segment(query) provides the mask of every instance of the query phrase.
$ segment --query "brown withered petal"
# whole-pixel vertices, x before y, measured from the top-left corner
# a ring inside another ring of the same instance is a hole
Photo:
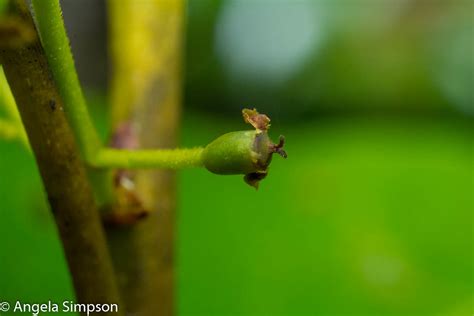
[[[276,153],[277,153],[281,156],[286,159],[287,158],[287,154],[285,150],[283,149],[285,141],[285,137],[282,135],[280,135],[278,144],[274,144],[270,145],[270,148],[271,152]]]
[[[243,117],[245,122],[250,124],[255,128],[260,131],[265,131],[269,129],[270,125],[270,118],[264,114],[260,114],[255,108],[253,110],[249,109],[243,109],[242,111]]]
[[[263,171],[265,172],[257,172],[246,174],[244,177],[244,181],[248,184],[253,187],[257,190],[259,186],[259,182],[264,179],[267,175],[268,174],[267,171]]]

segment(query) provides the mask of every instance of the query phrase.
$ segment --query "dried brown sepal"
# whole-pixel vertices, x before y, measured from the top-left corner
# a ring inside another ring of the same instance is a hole
[[[258,113],[258,111],[254,108],[253,110],[249,109],[243,109],[242,111],[243,117],[245,122],[250,124],[259,131],[266,131],[269,129],[270,125],[270,119],[267,115]]]
[[[267,171],[263,171],[261,172],[257,171],[257,172],[246,174],[244,177],[244,181],[249,185],[253,187],[257,190],[258,190],[259,185],[260,181],[264,179],[267,175],[268,173]]]
[[[277,153],[282,157],[286,159],[287,158],[287,154],[285,150],[283,149],[285,141],[285,137],[282,135],[280,135],[279,138],[279,143],[277,144],[271,144],[270,147],[270,151],[273,153]]]

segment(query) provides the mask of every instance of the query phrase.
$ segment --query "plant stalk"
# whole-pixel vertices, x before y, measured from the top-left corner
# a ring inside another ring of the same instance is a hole
[[[45,53],[38,38],[24,46],[0,49],[0,61],[4,68],[5,74],[16,102],[32,148],[58,229],[76,293],[76,298],[79,303],[119,303],[118,291],[115,283],[113,270],[99,216],[78,147],[63,110],[63,102],[52,79]],[[21,1],[16,1],[16,15],[20,16],[26,26],[34,30],[34,25],[25,3]]]
[[[96,158],[94,159],[93,166],[98,168],[105,167],[114,168],[137,169],[154,168],[161,169],[176,170],[194,167],[203,167],[202,156],[203,148],[199,147],[198,148],[188,149],[170,149],[148,150],[124,150],[109,148],[101,150]]]
[[[123,0],[109,0],[111,40],[111,53],[113,70],[111,99],[112,107],[112,125],[115,129],[122,124],[130,124],[137,128],[139,148],[173,148],[177,146],[181,96],[181,71],[185,7],[183,0],[151,0],[145,1]],[[108,231],[121,292],[126,294],[127,312],[139,315],[174,315],[175,272],[174,257],[176,190],[176,177],[173,171],[159,171],[137,171],[135,178],[137,194],[149,212],[148,216],[133,226]],[[188,166],[200,165],[200,149],[191,150],[192,160],[183,159]]]
[[[101,147],[101,143],[98,136],[89,114],[76,71],[65,28],[60,7],[59,0],[32,0],[33,7],[41,41],[48,58],[50,68],[55,80],[59,92],[63,99],[64,103],[68,106],[65,112],[80,149],[86,161],[93,159],[97,152]]]

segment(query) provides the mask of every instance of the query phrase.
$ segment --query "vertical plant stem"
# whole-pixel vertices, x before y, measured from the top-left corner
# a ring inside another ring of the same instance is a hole
[[[51,76],[45,54],[38,38],[23,46],[0,49],[0,59],[17,105],[29,139],[58,229],[72,278],[78,303],[118,303],[119,301],[113,270],[99,216],[81,157],[76,143],[63,111],[63,103]],[[26,26],[34,30],[32,19],[24,3],[18,0],[17,14],[23,19]]]
[[[80,154],[85,161],[90,164],[98,154],[102,146],[95,128],[90,117],[84,96],[80,85],[62,16],[59,0],[32,0],[33,7],[40,37],[48,60],[48,64],[55,80],[56,86],[65,104],[65,113],[79,147]],[[111,172],[107,170],[101,170],[88,168],[88,175],[91,182],[97,203],[102,208],[111,205],[116,201],[112,187]]]
[[[84,158],[89,161],[93,158],[101,146],[100,141],[90,117],[75,68],[71,51],[62,16],[59,0],[32,0],[37,25],[41,35],[41,41],[47,55],[49,61],[49,65],[56,81],[59,92],[67,106],[66,110],[66,114]]]
[[[136,128],[141,148],[168,148],[177,146],[181,93],[181,61],[184,20],[184,0],[151,0],[145,1],[123,0],[109,0],[110,24],[112,44],[111,49],[114,75],[112,81],[112,124],[116,127],[123,123],[130,123]],[[149,216],[132,227],[118,229],[108,231],[121,290],[126,300],[127,312],[143,315],[172,315],[174,311],[174,249],[176,193],[176,179],[173,171],[139,171],[136,177],[137,192],[147,209],[151,212]]]

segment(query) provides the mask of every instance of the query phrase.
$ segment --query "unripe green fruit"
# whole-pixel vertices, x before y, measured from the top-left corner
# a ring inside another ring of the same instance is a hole
[[[206,168],[210,171],[217,174],[245,174],[266,170],[271,159],[270,148],[271,143],[267,133],[259,133],[255,130],[239,131],[227,133],[221,136],[205,147],[203,154],[203,162]]]
[[[252,130],[231,132],[221,136],[206,146],[201,155],[203,165],[210,171],[217,174],[229,175],[230,174],[245,174],[244,179],[246,183],[258,189],[259,182],[266,177],[273,153],[277,153],[286,159],[286,153],[283,149],[284,141],[284,137],[280,135],[279,144],[273,144],[268,135],[268,129],[270,126],[270,119],[266,115],[258,113],[255,109],[243,109],[242,113],[245,122],[251,124],[256,130]]]
[[[272,143],[266,131],[253,130],[247,131],[238,131],[225,134],[221,136],[206,146],[202,155],[203,165],[210,171],[217,174],[245,174],[245,180],[248,184],[257,188],[259,181],[263,179],[267,174],[269,165],[272,158],[272,154],[276,152],[286,158],[286,154],[281,148],[283,145],[283,138],[280,136],[280,144],[276,145]]]

